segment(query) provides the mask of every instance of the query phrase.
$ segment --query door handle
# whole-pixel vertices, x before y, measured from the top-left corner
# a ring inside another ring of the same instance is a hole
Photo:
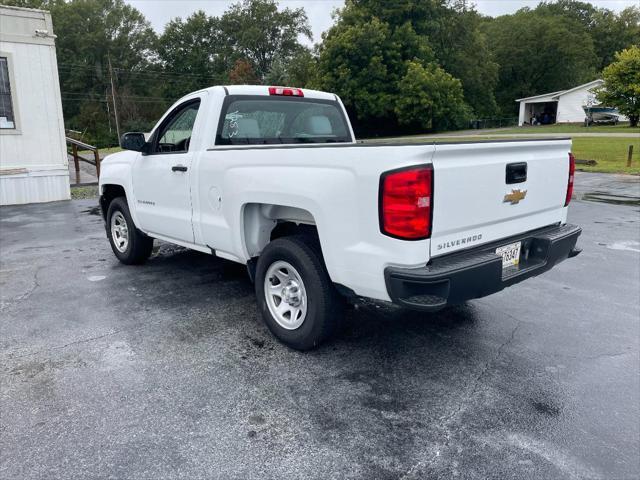
[[[170,169],[174,172],[178,172],[176,171],[182,172],[186,172],[188,169],[188,167],[181,165],[175,165]]]
[[[527,179],[527,162],[519,162],[517,163],[506,164],[506,184],[513,184],[525,182]]]

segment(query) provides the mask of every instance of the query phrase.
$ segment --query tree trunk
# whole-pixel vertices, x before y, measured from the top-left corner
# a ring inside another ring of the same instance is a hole
[[[637,127],[640,119],[640,115],[631,115],[629,116],[630,126],[633,127]]]

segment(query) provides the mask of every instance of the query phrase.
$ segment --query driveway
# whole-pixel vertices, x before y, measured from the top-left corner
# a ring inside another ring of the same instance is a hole
[[[314,352],[298,353],[279,345],[257,318],[253,288],[242,268],[209,256],[164,244],[144,267],[119,265],[109,248],[94,200],[0,208],[0,479],[64,478],[377,479],[467,478],[472,479],[637,479],[640,475],[640,396],[639,369],[640,209],[635,205],[575,200],[568,220],[583,226],[582,254],[548,273],[484,299],[429,315],[363,301],[350,310],[336,339]],[[579,174],[577,191],[592,180]]]

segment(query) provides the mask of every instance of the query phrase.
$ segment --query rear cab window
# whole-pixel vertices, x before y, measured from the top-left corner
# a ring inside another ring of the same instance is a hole
[[[229,95],[224,99],[216,139],[216,145],[279,144],[342,143],[349,143],[353,141],[348,127],[347,121],[340,105],[337,101],[299,97],[236,95]]]

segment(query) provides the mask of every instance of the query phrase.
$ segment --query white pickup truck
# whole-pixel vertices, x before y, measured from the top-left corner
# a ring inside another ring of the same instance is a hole
[[[462,143],[361,144],[356,141],[341,100],[334,94],[298,88],[255,86],[217,86],[189,94],[172,105],[147,138],[141,133],[126,133],[120,142],[126,150],[104,159],[100,179],[100,202],[112,251],[125,264],[142,263],[150,256],[154,238],[245,264],[255,285],[260,312],[272,333],[288,346],[302,350],[312,348],[331,335],[339,319],[343,296],[367,297],[425,311],[436,311],[448,305],[485,296],[552,268],[555,264],[580,252],[575,246],[582,229],[565,223],[573,186],[574,162],[569,139]]]

